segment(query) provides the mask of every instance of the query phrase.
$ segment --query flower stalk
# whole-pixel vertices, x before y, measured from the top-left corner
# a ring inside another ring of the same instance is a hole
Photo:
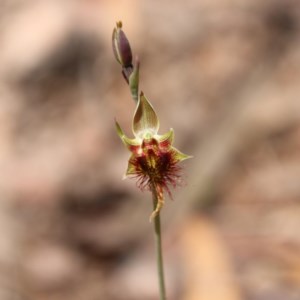
[[[165,300],[166,298],[165,280],[164,277],[163,256],[162,248],[161,225],[160,218],[160,214],[159,211],[154,219],[154,233],[156,252],[157,267],[158,277],[159,288],[160,300]],[[152,187],[153,207],[153,208],[155,212],[159,199],[158,201],[159,198],[155,189],[155,188],[154,184]]]

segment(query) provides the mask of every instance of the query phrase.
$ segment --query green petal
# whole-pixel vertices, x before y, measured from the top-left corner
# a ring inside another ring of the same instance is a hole
[[[180,162],[187,159],[192,158],[192,156],[187,155],[181,152],[177,149],[175,147],[171,147],[172,154],[173,158],[176,162]]]
[[[132,162],[131,164],[131,159],[129,159],[128,165],[125,175],[126,178],[128,175],[132,175],[136,174],[136,167]]]
[[[169,148],[172,144],[174,140],[174,130],[171,128],[166,134],[158,136],[158,139],[157,139],[159,143],[159,146],[163,148]]]
[[[147,135],[153,136],[153,135],[157,134],[159,127],[159,121],[157,116],[152,106],[145,96],[144,96],[143,92],[141,92],[137,106],[134,116],[133,123],[133,132],[135,136],[142,139],[147,137]]]
[[[134,139],[131,139],[126,136],[118,123],[119,122],[115,122],[117,132],[119,136],[127,148],[132,151],[136,148],[139,148],[140,146],[139,142]]]

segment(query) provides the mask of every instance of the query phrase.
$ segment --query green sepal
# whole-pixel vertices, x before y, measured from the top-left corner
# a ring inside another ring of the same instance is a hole
[[[174,147],[171,147],[172,155],[173,159],[177,162],[180,162],[187,159],[192,158],[192,156],[188,155],[185,154],[180,151]]]
[[[126,172],[124,176],[125,179],[128,176],[137,174],[136,173],[136,167],[131,161],[133,157],[133,156],[129,159],[128,164],[128,166]]]
[[[137,140],[128,138],[124,133],[122,129],[117,121],[115,121],[115,122],[117,133],[126,147],[131,151],[134,151],[135,149],[140,147],[140,145],[138,141]]]
[[[133,120],[133,132],[135,136],[141,139],[145,138],[146,137],[148,138],[157,134],[159,127],[159,121],[157,116],[152,106],[143,93],[144,92],[141,92]]]
[[[174,140],[174,130],[171,128],[168,132],[162,135],[159,135],[157,139],[160,147],[167,148],[167,149],[173,144]]]

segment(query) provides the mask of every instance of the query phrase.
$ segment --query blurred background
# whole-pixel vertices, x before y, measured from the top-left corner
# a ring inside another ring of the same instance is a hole
[[[119,139],[114,128],[115,117],[130,137],[134,104],[111,49],[111,34],[116,21],[121,20],[134,52],[141,60],[141,87],[156,109],[161,123],[160,134],[172,127],[175,131],[175,147],[195,158],[184,162],[184,185],[173,191],[174,202],[168,198],[162,214],[163,238],[168,300],[295,300],[300,298],[300,98],[300,1],[284,0],[201,0],[170,1],[62,0],[0,0],[0,300],[117,300],[158,299],[158,295],[152,226],[148,219],[152,209],[150,193],[140,191],[133,180],[122,181],[129,155]]]

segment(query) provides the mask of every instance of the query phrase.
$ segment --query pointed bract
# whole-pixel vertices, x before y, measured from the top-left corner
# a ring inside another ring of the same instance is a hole
[[[135,101],[138,102],[139,90],[139,71],[140,63],[138,57],[136,57],[135,62],[135,64],[132,72],[129,76],[129,78],[128,82],[131,92],[132,95]]]

